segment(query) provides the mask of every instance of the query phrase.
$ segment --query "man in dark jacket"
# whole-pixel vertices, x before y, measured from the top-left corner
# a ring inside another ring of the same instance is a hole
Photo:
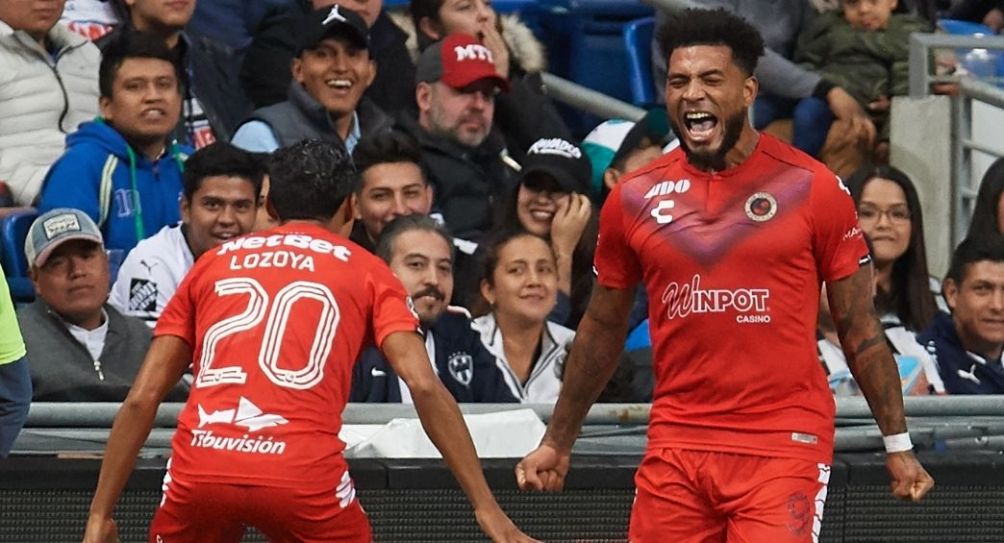
[[[383,229],[377,249],[377,255],[384,259],[409,292],[422,327],[430,357],[442,382],[458,402],[515,402],[496,359],[484,346],[478,333],[472,329],[470,319],[464,309],[447,307],[453,288],[453,256],[452,239],[448,232],[432,218],[417,213],[397,218]],[[396,402],[411,403],[410,397],[391,367],[375,348],[368,348],[354,367],[350,402]]]
[[[109,266],[100,231],[97,226],[84,212],[62,207],[43,214],[30,226],[25,245],[25,254],[31,267],[30,272],[38,297],[34,303],[21,308],[17,313],[28,353],[27,360],[30,369],[34,401],[59,401],[120,402],[124,400],[139,370],[151,339],[151,331],[141,320],[123,315],[105,302],[109,291]],[[168,396],[170,402],[184,400],[187,388],[179,384]]]
[[[124,0],[128,18],[122,26],[95,43],[102,49],[120,33],[136,30],[153,33],[161,37],[172,51],[181,74],[184,99],[182,114],[174,138],[199,149],[217,140],[228,141],[237,125],[252,109],[237,81],[238,55],[234,50],[207,37],[190,34],[182,31],[191,19],[195,8],[196,0],[180,0],[176,2],[164,2],[160,0]]]
[[[331,8],[318,10],[299,18],[297,35],[300,41],[297,57],[292,60],[291,71],[293,78],[286,101],[256,110],[234,135],[232,144],[252,152],[270,152],[306,139],[319,139],[342,146],[350,153],[362,136],[390,128],[392,121],[380,108],[362,96],[373,80],[376,68],[369,51],[370,41],[365,21],[354,11],[336,5]]]
[[[476,242],[491,228],[494,204],[512,193],[515,186],[515,176],[502,136],[492,128],[496,92],[509,88],[507,81],[497,73],[490,50],[470,35],[452,34],[424,50],[418,62],[416,95],[419,111],[417,120],[407,114],[399,117],[398,128],[414,137],[422,149],[422,168],[434,191],[434,208],[441,210],[446,224],[458,238]]]
[[[264,21],[246,52],[240,75],[240,81],[245,91],[256,107],[265,107],[285,100],[291,79],[288,67],[300,48],[298,17],[313,9],[322,9],[337,5],[356,11],[362,16],[369,28],[371,56],[376,63],[377,71],[375,78],[365,95],[385,111],[394,112],[414,108],[414,78],[415,68],[406,45],[407,34],[395,25],[385,11],[381,9],[383,0],[313,0],[304,2],[304,9],[278,15]]]
[[[976,239],[970,238],[961,243],[954,252],[950,268],[943,284],[945,298],[951,310],[951,315],[939,313],[928,329],[918,336],[918,341],[928,349],[936,363],[948,394],[1004,394],[1004,368],[1001,363],[1004,349],[1004,239]]]

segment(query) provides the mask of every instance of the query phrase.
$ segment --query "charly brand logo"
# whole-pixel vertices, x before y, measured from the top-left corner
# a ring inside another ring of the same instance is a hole
[[[769,289],[742,288],[738,289],[700,289],[701,276],[696,274],[689,283],[670,282],[664,290],[661,299],[666,306],[666,315],[669,320],[678,317],[685,318],[691,314],[720,313],[731,310],[737,312],[736,322],[747,324],[770,323],[770,314],[764,314],[768,311]]]
[[[250,436],[251,433],[256,433],[263,429],[287,424],[288,420],[277,414],[264,413],[259,407],[244,397],[240,397],[237,408],[207,412],[201,405],[197,405],[199,420],[198,429],[192,429],[193,436],[190,446],[247,453],[280,455],[284,453],[286,446],[285,441],[274,441],[272,437]],[[211,431],[201,429],[210,424],[225,424],[246,427],[248,432],[239,437],[230,437],[218,436]]]
[[[778,204],[774,196],[766,192],[757,192],[749,197],[746,201],[744,208],[747,216],[752,220],[758,222],[764,222],[769,220],[775,216],[778,210]]]
[[[655,219],[658,224],[670,224],[673,220],[673,215],[667,212],[675,207],[675,200],[660,200],[656,207],[651,210],[650,215]]]

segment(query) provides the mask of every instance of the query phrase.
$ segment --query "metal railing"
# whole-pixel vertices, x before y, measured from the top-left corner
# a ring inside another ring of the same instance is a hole
[[[990,448],[1004,451],[1004,395],[991,396],[904,397],[905,412],[910,419],[910,433],[919,448],[932,448],[941,443],[957,449]],[[121,403],[34,403],[31,408],[26,426],[28,430],[60,429],[61,436],[79,439],[104,440]],[[837,426],[835,448],[839,452],[882,449],[882,436],[873,419],[866,401],[860,397],[841,397],[836,399]],[[594,404],[585,419],[586,427],[607,427],[606,431],[586,430],[582,437],[645,435],[652,404]],[[404,404],[354,404],[348,404],[343,414],[343,425],[385,424],[394,419],[417,417],[413,406]],[[461,411],[467,415],[531,408],[545,423],[550,420],[554,406],[547,404],[461,404]],[[161,404],[154,422],[155,428],[172,429],[183,406],[179,403]],[[87,433],[88,428],[101,430],[96,433]],[[611,433],[610,427],[622,428]]]
[[[964,50],[969,49],[998,50],[1004,51],[1004,37],[994,36],[968,36],[914,33],[910,38],[909,63],[909,79],[910,97],[921,98],[932,94],[932,85],[937,83],[958,82],[959,93],[953,98],[951,127],[952,141],[952,236],[951,243],[954,248],[965,236],[971,219],[980,180],[974,174],[974,152],[984,153],[996,157],[1004,157],[1004,147],[976,141],[973,136],[973,102],[978,101],[1004,110],[1004,91],[994,85],[969,76],[939,76],[932,73],[933,50],[944,49]]]

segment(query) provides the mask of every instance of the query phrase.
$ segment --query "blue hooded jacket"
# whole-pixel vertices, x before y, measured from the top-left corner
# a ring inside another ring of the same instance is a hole
[[[129,251],[141,240],[154,234],[164,226],[177,224],[180,220],[179,202],[183,191],[182,172],[184,160],[193,152],[190,147],[173,144],[169,145],[166,153],[154,162],[131,148],[121,134],[101,120],[82,123],[77,131],[67,136],[67,150],[49,170],[40,193],[38,207],[40,213],[63,207],[76,208],[88,214],[101,229],[106,248]]]

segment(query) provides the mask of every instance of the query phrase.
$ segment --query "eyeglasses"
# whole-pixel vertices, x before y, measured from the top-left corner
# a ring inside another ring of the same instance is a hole
[[[867,222],[879,222],[882,215],[885,215],[891,223],[898,224],[902,224],[909,223],[911,219],[911,214],[909,209],[904,206],[898,206],[883,210],[870,206],[862,206],[858,208],[859,220]]]

